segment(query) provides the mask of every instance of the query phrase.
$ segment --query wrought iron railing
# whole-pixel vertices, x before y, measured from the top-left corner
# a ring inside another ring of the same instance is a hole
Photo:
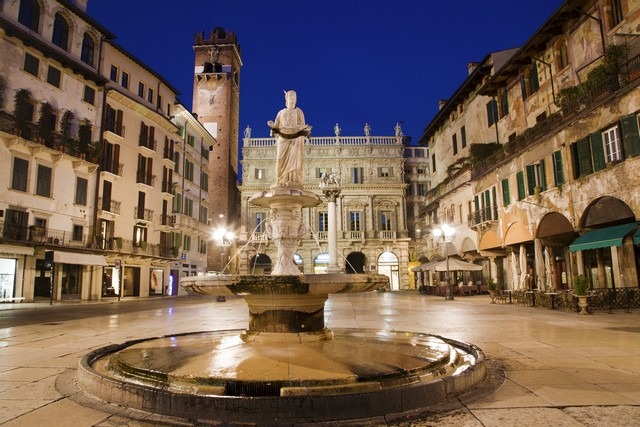
[[[53,229],[34,226],[20,225],[4,221],[0,221],[0,229],[2,233],[2,240],[7,241],[18,242],[36,245],[47,245],[67,247],[85,247],[87,243],[87,235],[75,233],[71,231]]]
[[[640,308],[640,288],[636,287],[623,287],[621,288],[616,288],[594,289],[590,290],[589,306],[590,310],[604,310],[625,309]]]

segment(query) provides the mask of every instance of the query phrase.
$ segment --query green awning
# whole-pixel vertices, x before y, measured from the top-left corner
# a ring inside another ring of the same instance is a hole
[[[634,244],[635,245],[640,245],[640,229],[638,229],[635,233],[633,238]]]
[[[579,237],[569,246],[569,250],[573,252],[606,247],[618,246],[622,246],[624,237],[632,230],[638,226],[639,222],[634,222],[625,224],[588,231]]]

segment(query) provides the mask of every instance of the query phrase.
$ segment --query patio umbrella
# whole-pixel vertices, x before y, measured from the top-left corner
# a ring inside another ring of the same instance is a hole
[[[551,255],[550,251],[548,247],[545,247],[544,253],[545,259],[545,273],[546,285],[547,289],[553,288],[552,283],[551,259]]]
[[[449,271],[478,271],[482,270],[482,266],[475,264],[469,263],[455,258],[451,258],[448,260],[449,266]],[[435,271],[442,272],[447,271],[447,260],[438,262],[435,266]]]
[[[520,279],[520,288],[525,290],[525,286],[528,276],[526,256],[526,247],[522,244],[520,247],[519,259]]]
[[[519,277],[517,267],[517,258],[515,252],[511,252],[511,268],[513,284],[513,289],[515,290],[519,288]]]
[[[544,277],[545,268],[544,263],[543,249],[541,241],[538,239],[534,239],[535,261],[535,268],[537,285],[538,289],[542,290],[546,290],[546,287]]]
[[[433,271],[436,264],[437,265],[440,261],[433,261],[411,268],[412,273],[413,272],[420,272]]]

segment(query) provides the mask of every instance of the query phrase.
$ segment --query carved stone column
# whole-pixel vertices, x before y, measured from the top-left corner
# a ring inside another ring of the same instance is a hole
[[[328,201],[328,242],[329,264],[327,268],[327,273],[339,273],[341,270],[337,262],[337,226],[336,205],[336,201],[339,196],[341,191],[341,187],[324,187],[323,192]]]

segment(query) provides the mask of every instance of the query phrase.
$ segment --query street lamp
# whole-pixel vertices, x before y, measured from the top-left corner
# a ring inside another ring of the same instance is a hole
[[[224,253],[226,248],[230,246],[235,238],[235,236],[233,232],[222,227],[215,230],[213,234],[213,238],[216,245],[220,250],[220,256],[221,260],[220,265],[221,273],[224,273],[226,266],[224,262]]]
[[[438,227],[435,227],[432,231],[433,236],[435,237],[438,244],[443,245],[445,254],[446,266],[446,273],[445,280],[447,284],[446,287],[446,291],[445,300],[453,300],[454,298],[451,285],[450,276],[448,256],[448,244],[452,241],[455,234],[455,229],[447,224],[443,224]]]

